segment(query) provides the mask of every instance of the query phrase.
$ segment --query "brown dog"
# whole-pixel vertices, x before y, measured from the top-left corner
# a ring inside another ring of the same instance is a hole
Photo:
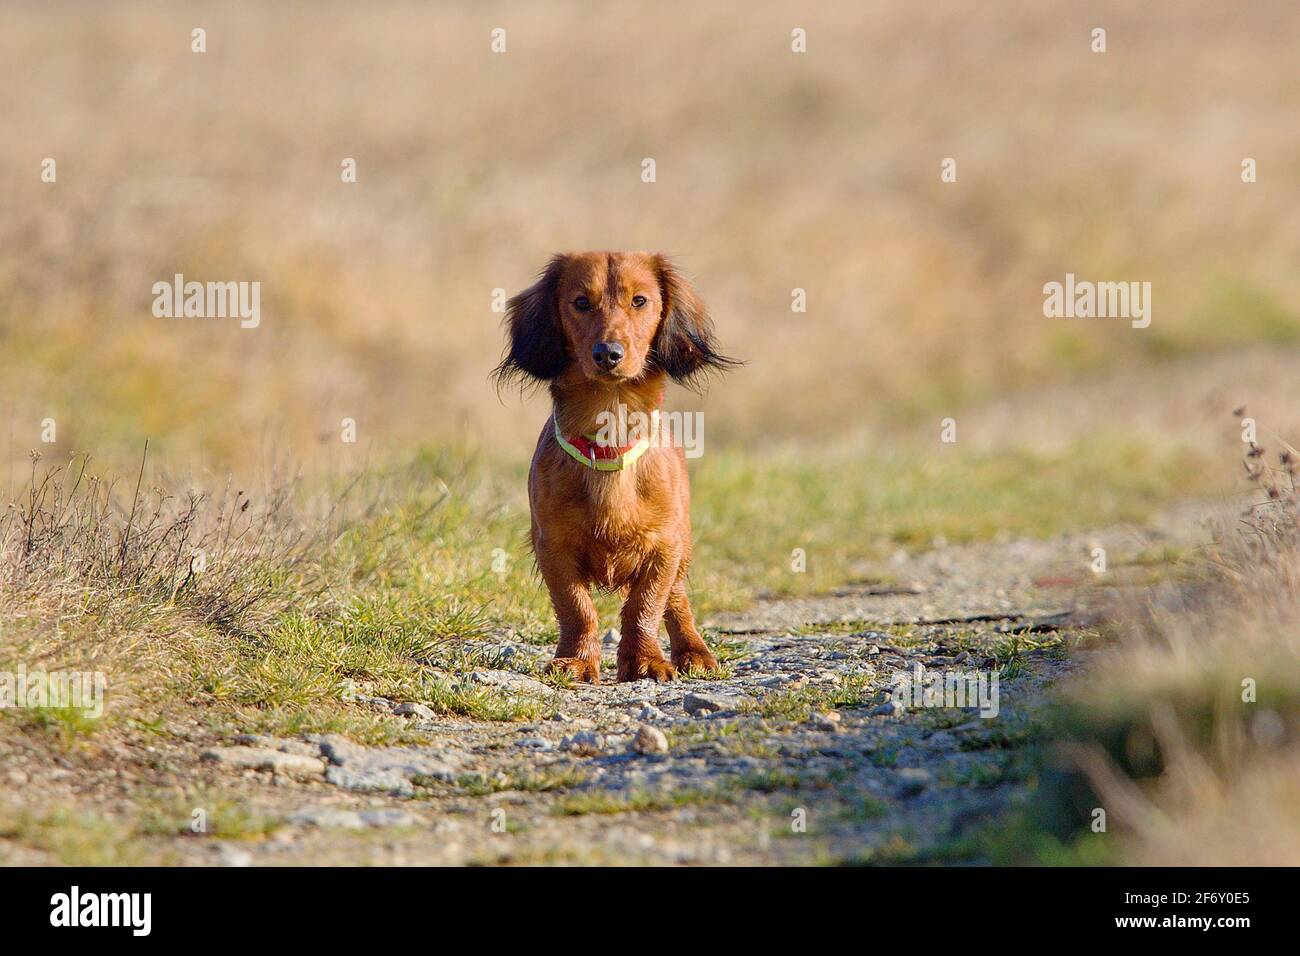
[[[708,671],[718,664],[696,629],[684,582],[692,554],[688,478],[683,447],[658,435],[658,412],[667,378],[690,385],[709,372],[736,364],[715,349],[710,318],[696,294],[665,257],[656,254],[595,252],[554,256],[535,284],[508,301],[508,351],[495,372],[499,382],[535,380],[549,384],[554,410],[541,433],[528,476],[533,548],[559,622],[559,643],[549,670],[566,671],[579,681],[600,682],[599,622],[590,591],[593,585],[623,594],[617,680],[671,680],[677,671]],[[624,421],[643,424],[626,442],[601,440],[621,413]],[[660,620],[666,620],[673,663],[664,660],[659,640]]]

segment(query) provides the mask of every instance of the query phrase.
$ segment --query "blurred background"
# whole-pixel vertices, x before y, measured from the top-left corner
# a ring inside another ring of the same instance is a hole
[[[1228,409],[1247,399],[1258,413],[1294,410],[1300,148],[1293,133],[1300,74],[1294,45],[1300,10],[1288,2],[1128,4],[906,3],[197,4],[53,3],[7,7],[1,34],[0,397],[8,459],[86,451],[111,461],[135,461],[144,438],[172,471],[248,471],[275,453],[299,461],[403,452],[423,442],[468,441],[526,461],[546,400],[496,394],[487,377],[503,344],[492,290],[519,291],[557,249],[640,248],[672,253],[712,307],[724,344],[749,364],[703,398],[709,442],[813,442],[873,449],[913,440],[934,447],[942,417],[955,416],[966,447],[1069,447],[1082,435],[1120,431],[1144,441],[1236,440]],[[1044,318],[1042,285],[1070,272],[1083,279],[1153,283],[1153,324]],[[178,272],[195,281],[261,281],[262,323],[153,317],[151,285]],[[341,418],[357,420],[358,445],[340,445]],[[940,182],[940,161],[957,159],[957,183]],[[1241,182],[1243,157],[1258,161],[1258,183]],[[1090,51],[1095,26],[1108,30],[1107,53]],[[340,162],[356,159],[357,183],[341,183]],[[791,52],[792,29],[807,30],[807,53]],[[57,183],[41,182],[43,158],[57,160]],[[807,313],[791,312],[792,289],[806,289]],[[206,53],[190,52],[193,28],[206,29]],[[505,28],[507,52],[491,52],[491,30]],[[43,419],[56,419],[57,442],[41,443]],[[640,181],[645,157],[657,161],[657,182]],[[698,407],[688,394],[673,394],[669,406]]]
[[[111,675],[114,721],[93,726],[58,714],[16,715],[0,742],[0,763],[27,752],[33,823],[0,825],[33,845],[69,844],[62,860],[122,859],[123,832],[154,836],[149,819],[84,835],[84,807],[47,822],[58,792],[40,775],[72,754],[138,768],[165,734],[188,787],[195,739],[334,731],[372,742],[412,740],[401,719],[352,705],[351,681],[398,701],[427,699],[431,644],[470,654],[478,638],[508,639],[540,659],[554,642],[554,617],[528,556],[523,474],[547,410],[546,395],[498,394],[488,377],[504,345],[495,301],[526,287],[554,251],[643,248],[672,254],[712,309],[724,349],[748,363],[699,397],[673,387],[666,406],[705,410],[705,457],[692,463],[695,606],[716,644],[718,617],[771,595],[893,583],[916,554],[980,542],[970,565],[1025,579],[1018,538],[1051,538],[1062,570],[1024,585],[1125,590],[1127,643],[1085,627],[1066,637],[1114,653],[1083,682],[1084,702],[1069,734],[1107,751],[1160,810],[1124,859],[1141,862],[1296,862],[1295,780],[1300,780],[1300,504],[1294,455],[1275,457],[1300,427],[1300,138],[1299,6],[1291,2],[869,3],[78,3],[49,0],[0,13],[0,482],[0,661],[91,662]],[[1243,489],[1241,405],[1259,422],[1255,497],[1271,490],[1280,509],[1195,546],[1134,534],[1103,577],[1089,569],[1091,532],[1156,528],[1172,512],[1186,525]],[[1043,286],[1072,274],[1085,281],[1151,283],[1150,321],[1045,318]],[[260,282],[261,322],[155,317],[153,285],[180,274],[189,282]],[[293,537],[285,472],[332,492],[340,475],[374,477],[338,535]],[[438,712],[507,723],[536,716],[449,685]],[[1238,701],[1241,674],[1261,676],[1261,717]],[[183,551],[206,547],[215,559],[192,584]],[[73,468],[45,480],[76,453],[94,456],[91,482]],[[1002,599],[969,573],[962,594],[980,602]],[[1153,755],[1157,738],[1168,762],[1132,765],[1135,739]],[[107,797],[113,813],[139,810],[140,795]],[[461,675],[478,659],[451,656],[437,666]]]

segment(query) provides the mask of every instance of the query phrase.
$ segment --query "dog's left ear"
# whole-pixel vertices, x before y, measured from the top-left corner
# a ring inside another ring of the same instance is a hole
[[[712,323],[705,306],[688,282],[665,256],[655,255],[653,261],[659,280],[662,302],[661,323],[652,344],[651,361],[676,381],[689,387],[698,386],[711,372],[724,370],[742,364],[720,353],[715,342]]]

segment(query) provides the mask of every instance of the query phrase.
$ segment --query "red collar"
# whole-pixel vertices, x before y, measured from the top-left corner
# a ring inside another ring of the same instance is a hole
[[[598,442],[598,435],[582,435],[566,436],[561,433],[557,418],[553,415],[555,436],[562,449],[572,458],[594,470],[605,471],[618,471],[634,463],[659,438],[659,410],[656,406],[649,414],[651,422],[650,433],[637,441],[624,446],[616,446]],[[663,402],[662,392],[658,404]]]

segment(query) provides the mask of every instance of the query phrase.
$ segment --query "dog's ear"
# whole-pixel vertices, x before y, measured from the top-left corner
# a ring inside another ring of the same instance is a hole
[[[660,284],[662,308],[660,325],[652,344],[651,358],[654,364],[676,381],[689,387],[698,386],[711,372],[724,370],[742,364],[720,353],[715,342],[712,323],[705,306],[688,282],[665,256],[655,255],[653,260]]]
[[[559,281],[567,262],[565,255],[554,255],[533,285],[508,300],[506,321],[508,338],[506,354],[493,373],[499,387],[515,381],[525,383],[528,379],[547,381],[556,378],[568,363],[567,349],[559,318],[557,298]]]

